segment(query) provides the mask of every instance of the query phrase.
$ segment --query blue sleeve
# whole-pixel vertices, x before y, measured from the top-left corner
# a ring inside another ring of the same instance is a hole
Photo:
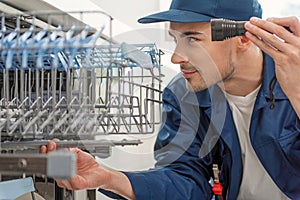
[[[150,200],[165,199],[180,200],[184,199],[195,200],[200,200],[211,199],[212,195],[211,187],[209,181],[211,173],[212,155],[210,154],[200,159],[199,152],[204,135],[206,131],[199,122],[203,116],[200,116],[199,106],[192,105],[181,102],[182,95],[177,95],[171,90],[166,88],[163,93],[163,122],[159,131],[155,145],[155,159],[157,160],[155,168],[146,171],[134,172],[125,172],[131,183],[137,200]],[[199,132],[203,132],[203,138]]]

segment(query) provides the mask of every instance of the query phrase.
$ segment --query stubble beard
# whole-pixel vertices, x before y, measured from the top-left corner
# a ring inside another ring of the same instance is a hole
[[[206,86],[205,81],[204,82],[202,78],[202,80],[197,80],[200,81],[196,83],[198,84],[193,84],[192,85],[191,80],[187,80],[186,78],[186,86],[189,91],[194,92],[198,92],[203,90],[207,88],[207,84]]]
[[[227,66],[229,66],[229,68],[225,71],[219,75],[219,81],[216,77],[216,81],[213,83],[212,83],[209,85],[205,84],[207,83],[201,74],[198,72],[199,77],[196,78],[199,80],[192,80],[186,79],[186,87],[189,91],[194,92],[198,92],[204,90],[213,85],[219,84],[223,84],[227,81],[230,80],[233,75],[235,70],[235,66],[231,59],[231,55],[230,53]]]

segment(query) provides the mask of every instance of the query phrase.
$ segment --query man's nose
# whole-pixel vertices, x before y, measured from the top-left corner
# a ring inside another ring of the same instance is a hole
[[[171,58],[171,62],[174,64],[179,64],[188,62],[188,59],[186,55],[181,51],[180,51],[178,47],[177,47],[173,53]]]

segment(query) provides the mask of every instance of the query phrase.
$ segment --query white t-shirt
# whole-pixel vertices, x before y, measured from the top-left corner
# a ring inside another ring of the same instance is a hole
[[[238,200],[288,200],[289,198],[278,188],[261,163],[258,158],[251,144],[249,133],[250,123],[251,118],[255,101],[260,87],[258,88],[246,96],[237,96],[231,95],[226,93],[227,100],[231,109],[234,120],[236,126],[241,147],[242,154],[243,168],[243,173],[242,180],[238,197]]]

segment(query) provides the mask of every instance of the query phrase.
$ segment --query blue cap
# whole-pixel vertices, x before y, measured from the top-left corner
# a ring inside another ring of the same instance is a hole
[[[170,7],[168,11],[161,12],[154,14],[149,15],[145,17],[139,19],[138,22],[143,23],[150,23],[166,21],[177,22],[207,22],[214,18],[222,18],[226,19],[248,21],[250,17],[255,16],[261,18],[262,10],[260,4],[255,0],[173,0]]]

